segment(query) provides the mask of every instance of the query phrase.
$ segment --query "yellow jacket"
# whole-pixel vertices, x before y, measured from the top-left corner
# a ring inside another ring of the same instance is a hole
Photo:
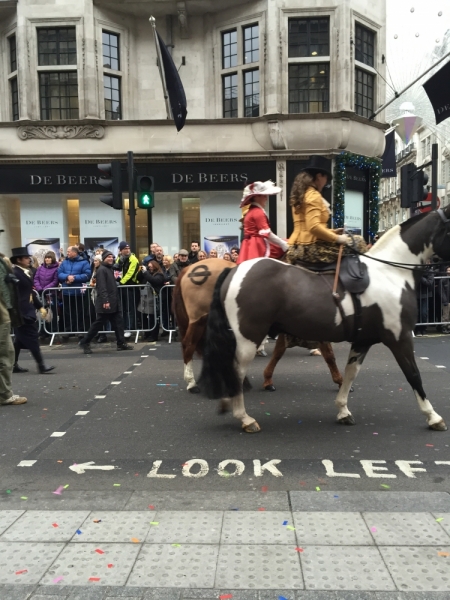
[[[306,245],[312,244],[319,240],[333,242],[337,241],[338,235],[326,226],[330,216],[328,209],[320,193],[314,187],[309,187],[305,194],[303,202],[298,213],[292,208],[293,214],[294,230],[288,241],[289,245],[301,244]]]

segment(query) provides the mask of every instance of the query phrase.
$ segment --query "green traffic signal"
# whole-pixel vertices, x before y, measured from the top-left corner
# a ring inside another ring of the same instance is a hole
[[[138,203],[138,207],[143,209],[147,209],[155,207],[154,206],[154,197],[152,193],[146,192],[138,192],[137,197]]]
[[[152,176],[149,176],[137,176],[137,193],[138,207],[144,209],[150,209],[154,207],[154,180]]]

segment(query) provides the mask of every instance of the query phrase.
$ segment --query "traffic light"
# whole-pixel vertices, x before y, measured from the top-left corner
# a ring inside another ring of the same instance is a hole
[[[401,167],[401,208],[408,208],[417,201],[414,192],[416,178],[417,166],[413,163],[409,163]]]
[[[154,207],[154,178],[150,176],[144,175],[146,176],[137,176],[137,199],[138,207],[144,209],[150,209]]]
[[[100,201],[115,209],[119,210],[123,209],[122,191],[121,166],[120,161],[116,160],[106,164],[98,164],[97,166],[103,175],[98,180],[99,184],[111,192],[108,194],[100,197]]]
[[[420,200],[423,201],[427,200],[428,198],[429,191],[427,186],[429,178],[428,174],[426,172],[422,171],[422,175],[420,183],[420,187],[419,194],[421,191],[421,195]]]

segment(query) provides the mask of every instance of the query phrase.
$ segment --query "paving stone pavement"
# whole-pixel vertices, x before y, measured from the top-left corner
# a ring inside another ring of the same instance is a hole
[[[450,598],[450,496],[445,493],[386,493],[308,492],[279,493],[277,499],[266,496],[269,509],[264,506],[264,494],[235,493],[230,496],[226,510],[223,493],[216,503],[210,498],[197,501],[187,493],[172,493],[170,502],[157,502],[154,494],[148,493],[147,500],[154,509],[136,510],[136,498],[130,497],[119,510],[111,510],[109,499],[92,510],[81,502],[76,511],[71,503],[51,509],[44,498],[37,498],[28,511],[23,504],[10,502],[7,509],[0,511],[0,600],[107,600],[115,598],[149,600],[194,600],[198,599],[245,600],[442,600]],[[139,508],[143,505],[145,497],[141,492],[138,499]]]

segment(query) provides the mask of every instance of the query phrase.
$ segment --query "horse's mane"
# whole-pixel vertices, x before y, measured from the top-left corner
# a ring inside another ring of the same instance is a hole
[[[413,226],[414,226],[421,220],[431,213],[422,213],[418,215],[415,215],[404,222],[396,225],[383,234],[381,238],[369,249],[368,254],[375,254],[379,251],[384,250],[386,246],[390,243],[392,238],[397,237],[400,231],[406,232]]]

